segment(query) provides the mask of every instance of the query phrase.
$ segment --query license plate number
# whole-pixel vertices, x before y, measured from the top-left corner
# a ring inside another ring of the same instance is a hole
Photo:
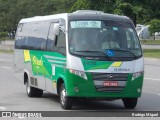
[[[109,87],[114,87],[118,86],[118,82],[114,81],[107,81],[103,83],[104,86]]]

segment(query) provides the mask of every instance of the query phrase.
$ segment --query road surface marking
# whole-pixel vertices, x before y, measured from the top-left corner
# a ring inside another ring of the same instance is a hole
[[[150,78],[143,78],[147,80],[159,81],[160,81],[160,79]]]
[[[14,69],[12,67],[2,66],[3,68],[10,69]]]
[[[11,60],[1,59],[0,60],[0,61],[11,62]]]
[[[144,64],[150,66],[159,67],[160,65],[158,64]]]
[[[1,111],[2,110],[8,109],[4,107],[0,107]]]
[[[160,96],[160,94],[156,92],[145,91],[147,92],[143,92],[146,93],[152,94]]]
[[[0,60],[1,61],[5,61],[7,60],[1,59]]]

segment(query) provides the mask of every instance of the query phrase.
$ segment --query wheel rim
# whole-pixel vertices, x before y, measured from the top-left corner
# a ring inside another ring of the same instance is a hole
[[[62,105],[64,105],[66,100],[66,93],[64,88],[61,92],[61,101]]]

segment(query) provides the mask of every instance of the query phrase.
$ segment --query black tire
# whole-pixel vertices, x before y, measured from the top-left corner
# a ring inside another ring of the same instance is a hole
[[[67,96],[66,93],[65,87],[64,83],[62,83],[60,89],[60,95],[59,93],[60,97],[60,103],[62,108],[65,109],[71,109],[72,107],[72,98]]]
[[[43,93],[43,90],[41,90],[37,88],[32,87],[29,85],[29,81],[27,79],[26,86],[26,90],[28,97],[42,97]]]
[[[138,98],[126,98],[122,99],[122,100],[125,107],[126,108],[130,109],[134,109],[136,107],[138,100]]]

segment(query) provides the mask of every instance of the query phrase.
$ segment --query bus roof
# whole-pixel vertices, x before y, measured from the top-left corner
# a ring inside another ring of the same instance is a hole
[[[67,17],[67,13],[63,13],[61,14],[50,15],[44,16],[37,16],[29,18],[25,18],[19,21],[21,22],[18,23],[25,23],[30,22],[43,21],[55,19],[60,18],[66,18]]]
[[[72,13],[65,13],[52,15],[42,16],[37,16],[29,18],[25,18],[20,21],[20,23],[34,22],[39,21],[43,21],[55,19],[62,18],[67,19],[67,17],[73,18],[74,19],[83,18],[87,18],[89,17],[97,19],[95,18],[97,18],[114,20],[125,21],[131,20],[128,17],[124,16],[123,16],[112,14],[105,13],[101,11],[89,10],[79,10],[77,11],[76,11]]]
[[[70,18],[73,19],[82,19],[80,18],[86,19],[90,19],[88,18],[94,19],[109,20],[124,21],[131,21],[130,18],[126,17],[127,16],[122,16],[114,14],[110,14],[102,12],[103,11],[88,10],[78,10],[78,11],[71,13],[69,13]]]

